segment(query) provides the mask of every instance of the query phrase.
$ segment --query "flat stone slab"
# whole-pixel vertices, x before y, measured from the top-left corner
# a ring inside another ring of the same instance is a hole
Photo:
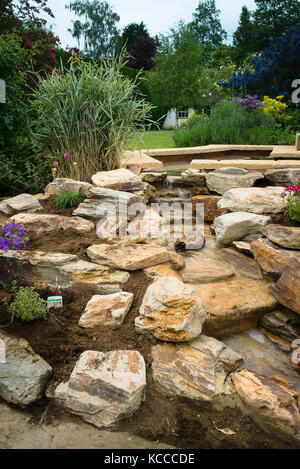
[[[184,172],[183,171],[181,175],[184,184],[193,186],[206,187],[206,174],[207,173],[189,169]]]
[[[167,172],[144,172],[141,174],[141,178],[143,182],[151,183],[158,182],[163,182],[166,180],[167,176]]]
[[[33,196],[29,194],[22,194],[0,202],[0,214],[6,218],[21,212],[34,213],[39,211],[43,209],[43,208],[37,199]]]
[[[287,310],[283,311],[278,310],[263,316],[260,322],[260,326],[269,331],[276,336],[288,341],[290,343],[295,340],[300,339],[300,316],[297,314]]]
[[[144,358],[138,351],[126,351],[120,350],[106,353],[94,351],[87,351],[82,354],[77,362],[68,382],[59,384],[53,393],[50,389],[48,394],[58,405],[81,417],[86,421],[100,428],[110,426],[118,421],[131,416],[139,407],[143,399],[146,385],[146,370]]]
[[[289,263],[295,259],[298,259],[300,262],[300,252],[295,250],[290,250],[282,248],[273,243],[267,239],[260,239],[251,243],[251,250],[254,255],[255,259],[263,270],[269,273],[278,275],[282,273],[284,269]]]
[[[228,267],[223,263],[210,260],[204,260],[201,259],[197,260],[187,260],[187,264],[186,267],[182,273],[183,282],[195,284],[216,282],[227,279],[231,277],[235,274],[233,270]]]
[[[86,182],[75,180],[68,178],[57,178],[49,184],[47,186],[45,190],[45,194],[48,195],[53,195],[58,193],[62,191],[75,192],[81,192],[86,195],[89,189],[93,187],[93,185]]]
[[[8,223],[14,220],[16,224],[21,224],[25,229],[27,233],[34,233],[38,235],[52,232],[58,230],[64,230],[62,231],[71,230],[80,233],[84,233],[91,232],[95,228],[93,223],[82,218],[78,217],[68,217],[56,215],[38,214],[25,213],[21,213],[11,217],[7,222]]]
[[[254,160],[255,159],[247,160],[243,159],[231,160],[224,160],[206,159],[208,160],[201,159],[197,159],[191,161],[190,167],[191,169],[206,170],[213,170],[225,167],[233,167],[231,166],[242,168],[249,170],[255,170],[266,171],[271,169],[294,168],[300,168],[300,161],[296,161],[292,159],[280,161],[270,160],[272,159]]]
[[[236,271],[245,276],[254,279],[262,279],[263,277],[261,271],[257,262],[253,259],[248,256],[238,252],[236,250],[227,248],[228,249],[222,249],[218,251],[218,254],[222,260],[233,266]]]
[[[174,269],[170,261],[165,263],[161,264],[143,269],[144,273],[150,278],[152,279],[156,279],[160,277],[171,276],[175,277],[176,278],[182,282],[182,278],[180,273]]]
[[[129,170],[124,168],[110,171],[99,172],[92,176],[92,181],[95,186],[99,187],[112,189],[122,191],[129,191],[139,190],[143,188],[142,179],[138,176]]]
[[[240,406],[243,411],[248,414],[261,426],[266,430],[287,442],[291,442],[296,441],[299,445],[300,439],[300,416],[297,402],[298,394],[291,387],[277,379],[266,377],[258,373],[251,372],[247,370],[243,370],[232,374],[232,379],[237,392],[241,400]]]
[[[249,329],[257,327],[258,321],[263,314],[274,310],[277,304],[275,298],[269,293],[268,286],[263,282],[259,280],[229,280],[216,284],[206,284],[194,286],[196,293],[203,303],[204,308],[207,312],[207,319],[203,327],[203,333],[210,336],[216,337],[220,337],[238,333]]]
[[[285,203],[281,195],[284,191],[284,187],[255,187],[251,188],[240,188],[228,190],[223,196],[221,200],[217,203],[220,209],[225,209],[232,212],[249,212],[259,214],[282,213],[285,209]]]
[[[153,347],[152,352],[153,364],[152,362],[153,377],[161,392],[169,396],[188,398],[193,400],[212,403],[234,393],[234,390],[230,379],[231,373],[243,369],[243,361],[241,356],[236,352],[212,337],[202,336],[187,344],[160,344]]]
[[[257,180],[265,178],[260,172],[246,172],[246,174],[233,174],[224,172],[217,171],[206,174],[206,181],[208,189],[213,192],[216,192],[223,195],[226,191],[231,189],[238,188],[245,188],[252,187]],[[241,168],[236,168],[235,171],[242,170]]]
[[[234,241],[243,239],[250,235],[256,234],[260,234],[262,230],[270,220],[270,217],[246,212],[241,212],[237,212],[227,213],[216,218],[214,224],[217,243],[226,245],[230,244]]]
[[[12,280],[14,279],[21,283],[30,284],[34,284],[40,289],[44,289],[48,287],[63,288],[92,287],[98,294],[108,294],[122,291],[124,285],[129,279],[129,273],[117,270],[113,271],[107,267],[77,259],[77,256],[68,254],[58,253],[50,253],[39,251],[10,251],[6,252],[0,251],[0,280],[3,285],[10,285]]]
[[[126,292],[120,292],[109,295],[97,295],[93,296],[86,306],[85,310],[79,321],[78,325],[84,328],[91,328],[100,326],[117,328],[121,326],[132,304],[134,294]]]
[[[184,284],[174,277],[159,277],[154,283],[149,286],[145,294],[138,316],[135,321],[135,325],[137,332],[152,335],[161,340],[176,342],[182,342],[191,340],[200,335],[202,330],[202,325],[206,318],[206,313],[200,300],[193,289]]]
[[[298,150],[297,150],[296,146],[275,146],[272,152],[269,157],[286,159],[287,158],[291,159],[300,160],[300,151]]]
[[[233,241],[233,243],[232,243],[236,249],[240,252],[248,254],[252,254],[251,247],[251,246],[250,242],[242,241]]]
[[[275,169],[266,171],[265,176],[266,179],[270,181],[273,185],[286,186],[290,186],[298,184],[300,180],[300,168],[291,168],[287,169],[283,168],[284,169]]]
[[[29,405],[43,397],[46,386],[52,375],[52,369],[50,365],[38,355],[34,351],[25,339],[13,337],[0,330],[0,340],[4,342],[6,351],[5,355],[0,362],[0,396],[8,402],[18,405],[23,407]],[[6,362],[2,363],[4,357]]]
[[[132,271],[142,269],[169,261],[171,257],[170,252],[165,248],[160,246],[152,245],[127,244],[123,245],[115,244],[110,245],[100,244],[91,246],[87,250],[87,254],[92,261],[99,264],[112,267],[123,270]]]
[[[299,289],[300,281],[300,259],[294,259],[283,269],[282,274],[280,278],[275,285],[270,286],[270,291],[275,298],[283,305],[288,308],[297,313],[300,314],[300,287]]]
[[[163,163],[157,159],[150,157],[145,149],[145,151],[142,150],[140,151],[125,151],[121,158],[121,168],[126,168],[132,166],[137,166],[143,170],[150,171],[163,171]]]
[[[129,214],[128,211],[133,204],[145,204],[145,200],[144,197],[128,192],[104,188],[100,188],[93,188],[88,191],[88,198],[83,201],[73,213],[74,216],[78,216],[94,220],[98,220],[106,216],[111,216],[115,214],[130,219],[134,218],[136,213]]]
[[[269,224],[264,228],[263,233],[271,241],[284,248],[300,250],[300,227],[294,227],[278,225],[273,224]]]

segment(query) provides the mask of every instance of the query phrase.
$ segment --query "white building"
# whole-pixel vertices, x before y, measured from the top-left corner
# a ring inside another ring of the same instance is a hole
[[[163,125],[163,129],[167,130],[171,130],[181,126],[183,122],[185,122],[190,116],[194,111],[191,109],[185,108],[183,108],[178,110],[174,109],[171,109],[168,113],[166,117]]]

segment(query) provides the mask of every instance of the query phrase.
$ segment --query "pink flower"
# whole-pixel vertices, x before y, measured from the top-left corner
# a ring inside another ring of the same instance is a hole
[[[54,168],[55,167],[60,164],[59,163],[58,161],[54,161],[53,164]]]
[[[69,153],[65,153],[64,155],[64,159],[67,159],[71,157]]]

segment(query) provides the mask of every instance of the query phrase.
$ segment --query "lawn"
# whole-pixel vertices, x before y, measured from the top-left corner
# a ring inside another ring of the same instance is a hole
[[[128,148],[130,150],[151,149],[170,148],[174,148],[176,147],[175,143],[172,138],[174,131],[170,130],[158,130],[160,131],[139,132],[134,136]]]

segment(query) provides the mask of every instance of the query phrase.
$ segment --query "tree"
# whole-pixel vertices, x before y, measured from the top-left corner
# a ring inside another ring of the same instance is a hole
[[[135,45],[138,38],[138,37],[149,38],[150,38],[150,36],[148,30],[146,26],[142,21],[140,24],[136,23],[131,23],[126,26],[123,30],[122,37],[122,43],[125,48],[129,52],[132,50]]]
[[[111,55],[114,53],[115,48],[118,35],[118,31],[116,24],[120,19],[119,15],[113,12],[112,8],[106,1],[90,0],[76,0],[71,2],[66,7],[77,14],[80,17],[84,16],[85,20],[84,22],[78,21],[80,20],[73,21],[73,30],[68,30],[72,33],[73,37],[77,39],[79,47],[81,38],[84,40],[84,53],[96,59]]]
[[[138,69],[142,69],[148,71],[152,69],[154,65],[153,60],[156,53],[157,48],[159,41],[158,37],[153,38],[147,37],[139,36],[136,41],[135,45],[130,51],[130,58],[127,65],[132,68]]]
[[[254,39],[255,41],[255,28],[254,24],[252,20],[252,15],[246,6],[243,6],[239,21],[239,25],[233,36],[233,43],[235,48],[234,57],[237,64],[241,64],[246,57],[251,53],[255,52]]]
[[[258,33],[256,36],[256,50],[260,51],[268,47],[271,41],[274,41],[278,37],[283,35],[290,27],[294,26],[298,23],[300,23],[300,2],[297,0],[255,0],[257,7],[253,15],[254,23],[258,29]]]
[[[223,88],[233,90],[236,95],[247,94],[256,95],[261,98],[266,95],[275,98],[282,95],[286,97],[287,99],[291,97],[293,81],[300,76],[300,64],[298,57],[300,46],[300,26],[299,24],[291,28],[281,37],[279,37],[270,45],[268,49],[262,52],[260,56],[255,57],[252,61],[253,72],[247,69],[243,72],[234,73],[229,81],[220,83]]]
[[[36,26],[37,24],[41,25],[46,23],[46,20],[41,18],[37,16],[42,12],[47,13],[50,17],[55,18],[51,10],[47,5],[47,0],[33,0],[31,1],[25,0],[18,2],[15,0],[1,0],[0,7],[0,34],[3,34],[7,32],[11,32],[15,25],[16,18],[25,21],[35,22]]]
[[[201,44],[205,45],[212,49],[217,48],[227,37],[227,32],[223,29],[219,18],[220,12],[216,7],[215,0],[200,0],[197,8],[193,16],[193,20],[192,25],[195,32]]]
[[[199,96],[199,90],[198,79],[201,73],[203,66],[203,47],[202,47],[190,26],[180,22],[176,28],[172,28],[169,35],[161,35],[159,39],[160,43],[157,53],[154,59],[155,67],[148,73],[146,85],[148,89],[153,103],[157,106],[164,106],[167,110],[171,108],[192,107],[197,104]]]

